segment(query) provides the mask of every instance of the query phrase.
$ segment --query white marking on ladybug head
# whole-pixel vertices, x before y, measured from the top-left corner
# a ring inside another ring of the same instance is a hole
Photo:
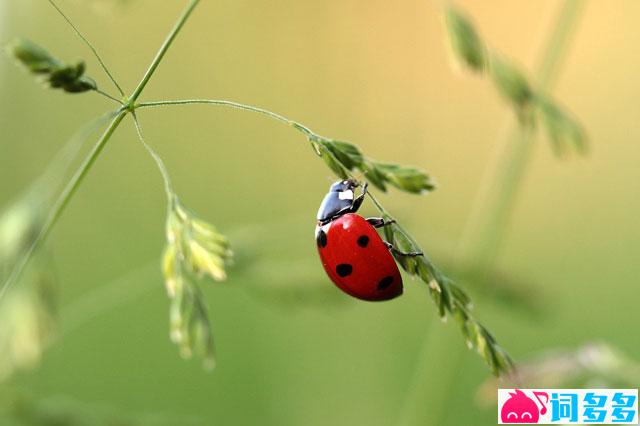
[[[353,200],[354,198],[354,196],[353,191],[349,190],[345,190],[347,191],[342,191],[338,193],[339,199],[342,200]]]

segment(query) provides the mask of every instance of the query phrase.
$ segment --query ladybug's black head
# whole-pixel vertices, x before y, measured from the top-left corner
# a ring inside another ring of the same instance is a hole
[[[330,192],[339,192],[352,190],[359,186],[358,183],[351,179],[347,179],[349,180],[338,181],[331,185]]]
[[[351,212],[354,204],[354,189],[359,186],[356,181],[349,179],[347,180],[339,181],[333,184],[332,185],[329,192],[325,195],[318,212],[317,218],[320,223],[325,223],[343,214]]]

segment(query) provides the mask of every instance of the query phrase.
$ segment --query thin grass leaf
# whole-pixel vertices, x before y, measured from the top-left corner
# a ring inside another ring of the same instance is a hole
[[[475,29],[466,16],[453,6],[449,5],[445,8],[444,17],[444,21],[448,36],[449,45],[455,59],[462,64],[475,71],[481,72],[485,69],[487,61],[486,56],[486,49]]]
[[[362,168],[363,156],[358,147],[348,142],[332,140],[326,140],[321,143],[325,148],[329,150],[333,155],[346,169],[350,171],[356,168]]]
[[[385,182],[385,178],[384,174],[370,162],[364,162],[362,171],[367,181],[385,193],[387,189]]]
[[[376,170],[377,176],[381,177],[385,182],[394,186],[406,192],[417,194],[429,192],[435,189],[435,185],[431,181],[429,176],[423,171],[414,167],[401,166],[397,164],[375,162],[371,161],[369,166]]]
[[[334,173],[337,176],[341,179],[348,179],[349,177],[348,169],[335,157],[331,151],[323,146],[320,148],[321,156],[325,163]]]
[[[536,99],[541,122],[543,123],[549,138],[552,142],[557,155],[562,156],[571,148],[581,153],[586,151],[586,138],[584,130],[580,124],[548,98],[538,96]]]

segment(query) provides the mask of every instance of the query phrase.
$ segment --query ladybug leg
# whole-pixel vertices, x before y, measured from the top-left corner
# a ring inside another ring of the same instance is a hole
[[[403,252],[395,248],[391,243],[385,242],[390,251],[397,255],[402,256],[413,257],[422,256],[425,254],[422,252]]]
[[[367,218],[366,221],[375,228],[380,228],[386,226],[388,226],[396,222],[395,219],[390,220],[386,220],[383,218],[377,217],[373,217],[371,218]]]
[[[362,186],[362,193],[358,197],[354,199],[352,204],[349,208],[349,212],[352,213],[356,213],[357,211],[360,207],[363,202],[367,192],[367,188],[368,184],[366,181]]]

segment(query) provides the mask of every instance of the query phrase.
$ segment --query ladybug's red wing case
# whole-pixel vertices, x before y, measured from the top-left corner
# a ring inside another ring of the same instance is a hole
[[[401,275],[395,262],[386,244],[371,225],[362,217],[356,214],[349,213],[339,217],[323,226],[317,226],[316,231],[316,240],[320,257],[325,270],[333,282],[346,293],[357,298],[370,301],[380,301],[392,299],[401,295],[403,290]]]

